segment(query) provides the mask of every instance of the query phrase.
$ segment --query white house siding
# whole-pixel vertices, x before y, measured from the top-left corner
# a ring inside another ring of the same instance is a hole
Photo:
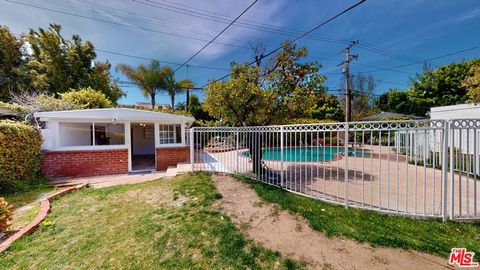
[[[473,129],[452,129],[449,135],[451,141],[453,137],[453,144],[455,149],[464,155],[465,159],[471,159],[465,162],[476,163],[475,171],[478,175],[480,172],[480,130],[471,128]],[[463,119],[480,119],[480,105],[470,104],[461,104],[457,105],[437,107],[432,107],[430,113],[430,118],[433,120],[440,119],[444,120]],[[468,171],[466,167],[464,171]]]

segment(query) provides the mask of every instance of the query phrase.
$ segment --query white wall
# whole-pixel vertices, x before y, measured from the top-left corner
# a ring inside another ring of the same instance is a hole
[[[472,129],[476,126],[474,125],[469,128],[454,128],[450,130],[449,141],[453,140],[454,148],[460,150],[461,154],[466,154],[464,159],[470,158],[469,162],[475,162],[476,166],[475,170],[477,174],[480,173],[480,129]],[[460,104],[458,105],[435,107],[431,108],[430,116],[432,120],[439,119],[445,120],[460,119],[480,119],[480,105],[470,104]],[[475,154],[475,161],[471,158]]]
[[[133,145],[133,153],[134,155],[145,154],[155,154],[155,140],[154,136],[150,138],[145,138],[145,130],[148,128],[153,130],[154,128],[153,124],[146,124],[148,125],[144,127],[137,124],[131,124],[132,130],[133,128],[132,136],[131,140]],[[153,131],[152,134],[154,134]]]
[[[436,107],[432,107],[430,111],[430,117],[432,120],[439,119],[445,120],[456,119],[469,119],[480,118],[480,105],[470,104],[461,104],[457,105],[447,106]]]
[[[431,109],[430,116],[432,120],[439,119],[443,120],[462,119],[480,119],[480,105],[470,104],[460,104],[451,106],[433,107]],[[456,129],[449,135],[454,141],[454,147],[462,150],[463,153],[473,154],[475,151],[474,147],[477,146],[476,153],[480,153],[479,148],[478,150],[479,142],[480,130],[477,129],[475,133],[473,129],[468,130],[466,129]]]

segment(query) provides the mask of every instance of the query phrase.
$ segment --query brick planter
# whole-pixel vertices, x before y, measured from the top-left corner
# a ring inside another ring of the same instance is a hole
[[[42,154],[42,172],[50,179],[69,177],[82,177],[106,175],[128,173],[128,149],[113,149],[111,150],[92,150],[70,151],[44,151]]]
[[[179,147],[156,148],[156,170],[159,171],[166,170],[170,166],[176,165],[180,162],[184,162],[189,161],[189,157],[190,149],[188,146],[182,146]]]

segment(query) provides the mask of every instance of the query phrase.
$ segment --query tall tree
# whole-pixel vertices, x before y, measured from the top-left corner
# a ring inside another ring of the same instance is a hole
[[[55,95],[74,89],[78,89],[90,86],[103,93],[115,103],[124,94],[111,78],[109,73],[110,65],[108,62],[102,62],[96,61],[96,55],[94,47],[91,42],[83,42],[81,38],[77,35],[73,35],[71,40],[64,39],[61,34],[61,26],[57,24],[51,24],[48,29],[39,28],[38,31],[32,29],[26,38],[31,49],[31,54],[26,55],[27,65],[31,79],[31,84],[34,89],[51,93]]]
[[[230,80],[218,82],[211,81],[207,89],[204,107],[210,115],[233,126],[269,125],[275,123],[283,123],[292,119],[299,118],[310,115],[314,109],[319,98],[325,94],[325,89],[322,84],[325,78],[318,73],[320,66],[317,62],[304,62],[308,52],[306,48],[298,48],[294,45],[285,42],[277,53],[262,66],[263,52],[255,56],[256,66],[245,64],[232,64]],[[262,133],[255,133],[257,137],[249,142],[249,148],[255,173],[262,174],[263,170],[261,165],[262,151],[254,151],[261,148]]]
[[[169,66],[165,71],[165,85],[164,87],[166,91],[170,97],[171,101],[171,107],[173,112],[175,109],[175,96],[180,93],[185,91],[188,90],[194,86],[193,82],[187,79],[178,80],[178,82],[175,78],[175,75],[173,71]]]
[[[165,91],[166,81],[166,75],[171,72],[171,68],[167,66],[162,68],[158,60],[153,60],[146,66],[141,64],[135,68],[127,64],[121,64],[117,65],[117,69],[124,73],[127,77],[133,81],[139,86],[142,93],[146,98],[150,98],[152,109],[155,109],[156,103],[156,95],[162,91]]]
[[[470,74],[464,80],[462,84],[463,86],[467,88],[467,94],[468,102],[477,104],[480,103],[480,63],[479,65],[475,65],[471,67]]]
[[[320,98],[314,110],[311,115],[312,118],[317,119],[328,120],[339,121],[343,121],[345,116],[344,117],[344,112],[337,97],[333,95],[327,95],[321,98]]]
[[[253,66],[246,64],[232,64],[231,75],[228,81],[210,82],[208,86],[204,105],[209,114],[234,126],[268,125],[310,115],[314,109],[320,97],[326,94],[323,84],[325,77],[319,74],[320,65],[316,62],[307,62],[303,60],[308,54],[307,48],[299,48],[288,43],[283,43],[283,48],[262,66],[262,57],[257,56],[257,65]]]
[[[353,79],[352,86],[353,84],[352,99],[352,109],[353,119],[358,119],[368,114],[372,110],[374,101],[374,91],[377,85],[377,83],[372,75],[370,74],[367,76],[362,73],[358,73]]]
[[[17,38],[14,34],[10,32],[9,28],[5,26],[0,26],[0,100],[7,100],[10,92],[18,90],[19,86],[18,83],[20,79],[21,75],[21,69],[23,62],[22,56],[23,54],[22,50],[23,42],[21,38]]]
[[[189,100],[190,112],[195,119],[198,120],[203,120],[207,121],[214,120],[214,118],[209,115],[207,111],[204,110],[202,104],[199,99],[197,95],[193,94],[191,94]]]
[[[442,106],[459,104],[467,102],[467,87],[463,84],[464,80],[470,73],[472,66],[480,64],[480,60],[478,59],[456,63],[452,63],[447,65],[441,66],[436,70],[427,69],[423,73],[412,81],[410,88],[413,99],[427,101],[424,105],[423,111],[427,112],[431,106]]]
[[[382,111],[387,112],[393,112],[397,113],[410,114],[413,110],[414,103],[409,101],[409,97],[407,92],[396,88],[391,88],[390,90],[380,95],[376,102],[376,106]]]
[[[86,109],[103,108],[108,108],[113,107],[113,105],[106,95],[89,87],[88,88],[78,89],[71,89],[69,92],[61,93],[60,96],[62,100],[68,102],[81,105]]]

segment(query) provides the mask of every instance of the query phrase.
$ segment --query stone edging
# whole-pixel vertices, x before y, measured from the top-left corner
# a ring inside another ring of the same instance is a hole
[[[79,185],[60,190],[56,192],[41,200],[40,201],[40,209],[37,215],[34,220],[14,234],[9,237],[3,242],[0,245],[0,253],[8,249],[13,242],[20,238],[24,235],[32,233],[39,225],[45,218],[50,211],[51,207],[50,208],[50,203],[55,199],[66,194],[84,187],[88,185],[86,184]]]

